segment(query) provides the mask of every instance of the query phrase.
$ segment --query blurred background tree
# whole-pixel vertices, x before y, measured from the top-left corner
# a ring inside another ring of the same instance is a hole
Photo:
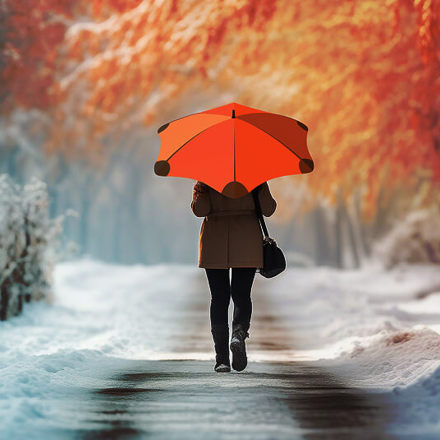
[[[275,216],[269,220],[271,233],[296,265],[312,259],[316,263],[344,267],[357,266],[373,254],[373,245],[418,209],[436,216],[440,205],[440,43],[439,0],[335,1],[249,0],[235,1],[80,1],[64,8],[55,1],[5,0],[1,6],[1,90],[2,103],[0,169],[21,182],[36,174],[48,183],[52,216],[72,206],[80,216],[65,222],[66,238],[80,242],[83,252],[107,261],[156,263],[168,261],[195,263],[200,222],[192,216],[189,208],[193,181],[158,177],[152,170],[159,148],[158,126],[178,117],[233,101],[296,118],[309,126],[308,144],[316,167],[310,175],[284,177],[268,182],[279,206]]]

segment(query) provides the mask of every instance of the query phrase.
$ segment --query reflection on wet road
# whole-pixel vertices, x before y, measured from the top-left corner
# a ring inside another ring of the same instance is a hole
[[[194,284],[194,294],[182,314],[181,333],[174,338],[175,344],[171,351],[174,355],[170,359],[134,361],[128,367],[108,380],[103,388],[92,390],[76,417],[83,417],[81,430],[75,432],[75,438],[94,439],[132,438],[177,439],[316,439],[400,439],[429,440],[429,436],[396,431],[394,408],[391,395],[386,393],[368,393],[363,390],[344,386],[342,379],[334,376],[314,362],[301,359],[286,362],[280,360],[293,353],[294,338],[288,334],[271,310],[270,302],[257,280],[253,296],[254,309],[251,336],[248,342],[249,365],[243,372],[214,373],[214,355],[208,319],[209,297],[206,280],[201,276]]]
[[[419,438],[394,436],[386,433],[388,424],[392,417],[392,406],[386,395],[374,394],[364,394],[359,390],[347,388],[319,368],[300,363],[251,363],[246,371],[219,375],[211,370],[211,361],[170,361],[139,361],[133,369],[113,378],[113,383],[109,387],[93,391],[88,419],[88,429],[77,433],[78,438],[124,438],[191,439],[214,438],[268,439],[378,439]]]

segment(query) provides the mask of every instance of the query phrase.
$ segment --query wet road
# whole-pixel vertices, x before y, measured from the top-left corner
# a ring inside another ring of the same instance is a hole
[[[302,364],[254,363],[244,372],[220,375],[210,371],[211,361],[148,361],[140,363],[130,371],[114,377],[112,384],[105,388],[94,390],[89,409],[88,429],[77,433],[78,438],[93,439],[119,438],[190,439],[220,438],[227,439],[383,439],[420,437],[400,437],[386,433],[386,429],[392,418],[391,405],[386,395],[364,395],[361,391],[344,387],[341,383],[318,368]]]
[[[311,361],[299,358],[288,362],[282,361],[286,354],[294,353],[295,342],[294,335],[289,334],[276,317],[262,283],[257,276],[253,291],[253,317],[247,346],[249,361],[248,366],[243,372],[219,373],[214,372],[214,352],[209,326],[209,298],[203,271],[193,284],[194,294],[181,312],[181,326],[173,338],[175,342],[170,359],[129,361],[124,368],[105,380],[105,384],[100,389],[87,390],[87,397],[81,401],[66,403],[66,413],[73,414],[80,429],[57,430],[57,435],[81,439],[265,439],[377,439],[402,439],[427,440],[436,438],[403,428],[393,423],[397,416],[391,395],[387,393],[372,393],[345,386],[342,380]],[[256,363],[252,358],[267,359]]]

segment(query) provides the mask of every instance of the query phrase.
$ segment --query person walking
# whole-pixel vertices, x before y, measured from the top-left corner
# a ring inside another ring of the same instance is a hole
[[[214,368],[215,372],[231,372],[229,349],[232,353],[232,368],[237,371],[243,371],[247,365],[245,339],[249,337],[249,330],[252,311],[251,290],[257,268],[263,268],[263,236],[256,212],[255,204],[251,192],[237,199],[225,196],[203,182],[198,181],[194,186],[191,208],[196,217],[204,217],[200,230],[199,245],[198,267],[204,268],[211,293],[210,314],[211,333],[213,338],[216,355],[216,362]],[[275,212],[277,204],[271,194],[267,181],[255,188],[259,199],[262,214],[267,217]],[[228,313],[231,296],[234,304],[231,339],[229,344],[229,332]]]

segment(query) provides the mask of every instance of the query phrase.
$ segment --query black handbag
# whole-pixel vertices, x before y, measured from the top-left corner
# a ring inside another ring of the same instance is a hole
[[[258,271],[264,278],[270,278],[275,276],[282,272],[286,267],[286,261],[283,252],[277,245],[275,240],[269,236],[267,228],[262,214],[257,191],[259,187],[256,187],[252,192],[258,218],[264,232],[263,245],[263,267]]]

